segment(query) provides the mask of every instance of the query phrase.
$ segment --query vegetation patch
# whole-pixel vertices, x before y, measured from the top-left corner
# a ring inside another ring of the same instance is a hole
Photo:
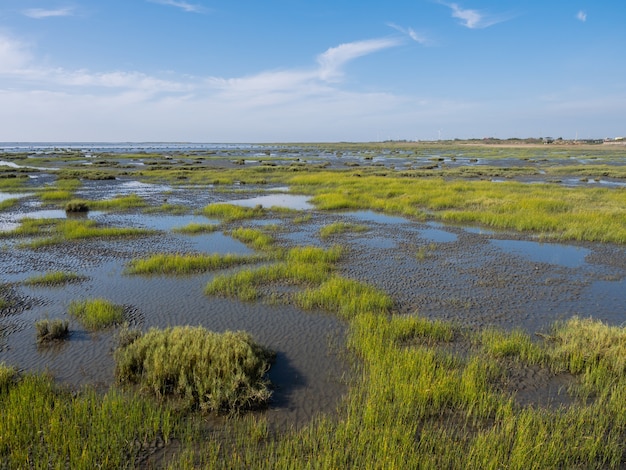
[[[112,210],[126,210],[145,207],[147,203],[141,196],[134,194],[123,196],[118,196],[111,199],[105,200],[89,201],[89,205],[92,209],[97,210],[111,211]]]
[[[60,271],[53,271],[55,272],[50,272],[40,275],[30,277],[23,282],[27,285],[36,286],[61,286],[65,284],[82,280],[84,278],[76,273]]]
[[[37,341],[39,343],[49,343],[49,342],[62,340],[67,338],[69,334],[69,323],[67,320],[57,319],[51,320],[47,319],[43,319],[35,322]]]
[[[164,330],[152,329],[131,343],[115,351],[116,375],[122,383],[136,383],[159,398],[173,397],[181,400],[186,407],[196,407],[204,411],[237,412],[266,405],[271,395],[265,375],[273,358],[273,354],[256,343],[249,334],[242,332],[215,333],[200,327],[171,327]]]
[[[67,202],[65,206],[65,211],[73,213],[84,213],[89,211],[89,205],[87,201],[74,199]]]
[[[273,247],[274,241],[271,236],[257,229],[240,227],[231,231],[230,235],[234,238],[244,243],[257,250],[266,251]]]
[[[262,217],[266,212],[261,205],[251,208],[232,204],[222,203],[215,203],[207,206],[203,209],[203,214],[208,217],[215,217],[227,221],[232,221]]]
[[[341,234],[349,232],[364,232],[368,230],[368,227],[364,225],[344,222],[337,222],[325,226],[321,228],[319,232],[320,238],[325,239],[335,235]]]
[[[174,232],[191,235],[196,235],[206,233],[211,233],[216,231],[220,228],[220,224],[211,224],[193,223],[189,223],[188,225],[181,227],[177,227],[173,229]]]
[[[131,274],[190,274],[225,268],[260,260],[259,256],[250,256],[230,254],[186,254],[156,254],[147,258],[132,260],[127,264],[126,273]]]
[[[3,468],[134,468],[151,444],[159,441],[168,443],[175,420],[172,412],[142,397],[125,394],[113,389],[103,395],[91,388],[85,387],[78,393],[56,386],[53,379],[45,375],[26,375],[20,378],[14,369],[0,364],[0,461]]]
[[[96,299],[80,301],[72,301],[69,306],[68,313],[79,320],[85,327],[91,330],[96,330],[105,328],[122,322],[124,318],[124,307],[119,305],[114,304],[105,299],[98,298]]]

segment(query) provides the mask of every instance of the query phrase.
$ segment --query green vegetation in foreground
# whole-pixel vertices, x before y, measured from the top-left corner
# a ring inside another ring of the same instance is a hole
[[[24,281],[25,285],[38,286],[61,286],[65,284],[81,280],[83,278],[76,273],[60,271],[55,271],[53,272],[48,272],[41,275],[33,276]]]
[[[89,206],[87,201],[73,199],[67,202],[65,206],[65,211],[68,212],[76,213],[89,212]]]
[[[187,225],[182,227],[178,227],[173,229],[174,232],[192,235],[207,233],[211,233],[216,231],[220,228],[220,224],[208,224],[194,223],[190,223]]]
[[[249,334],[242,332],[215,333],[200,327],[172,327],[164,330],[153,329],[115,352],[116,374],[121,382],[138,383],[142,388],[160,398],[172,396],[182,401],[186,408],[198,408],[205,411],[221,411],[236,412],[265,405],[271,396],[265,376],[274,354],[255,343]]]
[[[11,469],[30,468],[104,468],[111,469],[134,468],[151,443],[159,439],[169,443],[174,418],[170,410],[157,406],[150,400],[137,396],[122,393],[113,389],[103,395],[90,388],[83,388],[78,394],[56,386],[52,378],[42,375],[27,375],[20,377],[14,369],[0,364],[0,461],[3,468]]]
[[[79,320],[87,329],[94,330],[102,329],[122,322],[124,318],[124,307],[120,305],[116,305],[105,299],[96,299],[81,301],[72,301],[68,308],[68,313]]]
[[[229,254],[156,254],[147,258],[131,260],[127,265],[125,272],[129,274],[191,274],[226,268],[246,263],[255,262],[261,259],[257,256],[252,256]]]
[[[51,320],[47,319],[43,319],[35,322],[37,341],[39,343],[45,343],[62,340],[68,337],[69,333],[69,323],[67,320],[57,319]]]
[[[252,208],[231,204],[223,203],[215,203],[204,207],[203,214],[208,217],[216,217],[225,221],[231,221],[261,217],[265,214],[265,210],[260,205]]]
[[[336,222],[325,226],[321,228],[319,232],[320,238],[324,239],[328,238],[332,236],[348,232],[364,232],[368,230],[368,227],[364,225],[344,222]]]

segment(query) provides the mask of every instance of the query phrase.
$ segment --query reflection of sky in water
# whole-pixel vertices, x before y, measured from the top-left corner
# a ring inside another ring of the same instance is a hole
[[[404,218],[395,216],[391,216],[370,211],[359,211],[355,212],[351,212],[344,214],[349,217],[355,218],[360,221],[368,222],[372,222],[384,224],[400,224],[409,223],[409,220]]]
[[[585,263],[585,258],[591,251],[580,247],[558,244],[541,243],[529,241],[511,240],[490,240],[491,243],[507,253],[520,255],[534,262],[540,262],[553,264],[571,268],[583,266]]]
[[[20,193],[1,193],[0,191],[0,202],[1,202],[12,199],[17,199],[29,196],[32,194]]]
[[[313,209],[313,206],[310,202],[310,196],[286,194],[277,193],[279,194],[271,194],[247,199],[243,199],[228,201],[228,203],[247,207],[254,207],[258,205],[265,207],[282,207],[297,210]]]

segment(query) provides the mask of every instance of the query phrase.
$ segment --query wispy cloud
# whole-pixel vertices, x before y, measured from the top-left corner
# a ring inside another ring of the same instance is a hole
[[[21,11],[26,16],[35,19],[41,19],[53,17],[59,17],[72,16],[74,13],[74,8],[66,8],[48,9],[36,8],[32,8]]]
[[[412,40],[418,43],[423,45],[427,45],[431,43],[430,39],[429,39],[424,35],[415,31],[413,28],[405,28],[398,25],[394,23],[387,23],[388,26],[407,36]]]
[[[483,29],[501,22],[505,21],[510,18],[503,16],[496,16],[473,9],[465,9],[455,3],[450,3],[440,2],[441,4],[446,6],[452,10],[452,17],[459,19],[462,25],[470,29]]]
[[[587,14],[585,11],[581,10],[577,13],[576,17],[579,21],[584,22],[586,22],[587,18]]]
[[[186,12],[195,13],[205,13],[209,10],[203,6],[199,4],[195,4],[182,0],[148,0],[149,2],[163,5],[172,6],[180,9]]]
[[[22,69],[29,62],[31,57],[25,45],[7,36],[0,35],[0,74],[12,72]]]
[[[317,61],[319,65],[319,76],[322,80],[329,81],[337,80],[342,74],[341,68],[344,64],[356,58],[370,54],[381,50],[386,49],[400,45],[401,41],[396,38],[381,38],[345,43],[335,47],[330,48],[318,56]]]

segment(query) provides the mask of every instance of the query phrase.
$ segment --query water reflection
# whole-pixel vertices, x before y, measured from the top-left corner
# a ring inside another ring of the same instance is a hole
[[[579,267],[584,265],[586,256],[590,253],[589,249],[569,245],[541,243],[537,242],[516,240],[498,240],[492,239],[491,243],[507,253],[520,255],[531,261],[553,264],[565,267],[572,268]]]

